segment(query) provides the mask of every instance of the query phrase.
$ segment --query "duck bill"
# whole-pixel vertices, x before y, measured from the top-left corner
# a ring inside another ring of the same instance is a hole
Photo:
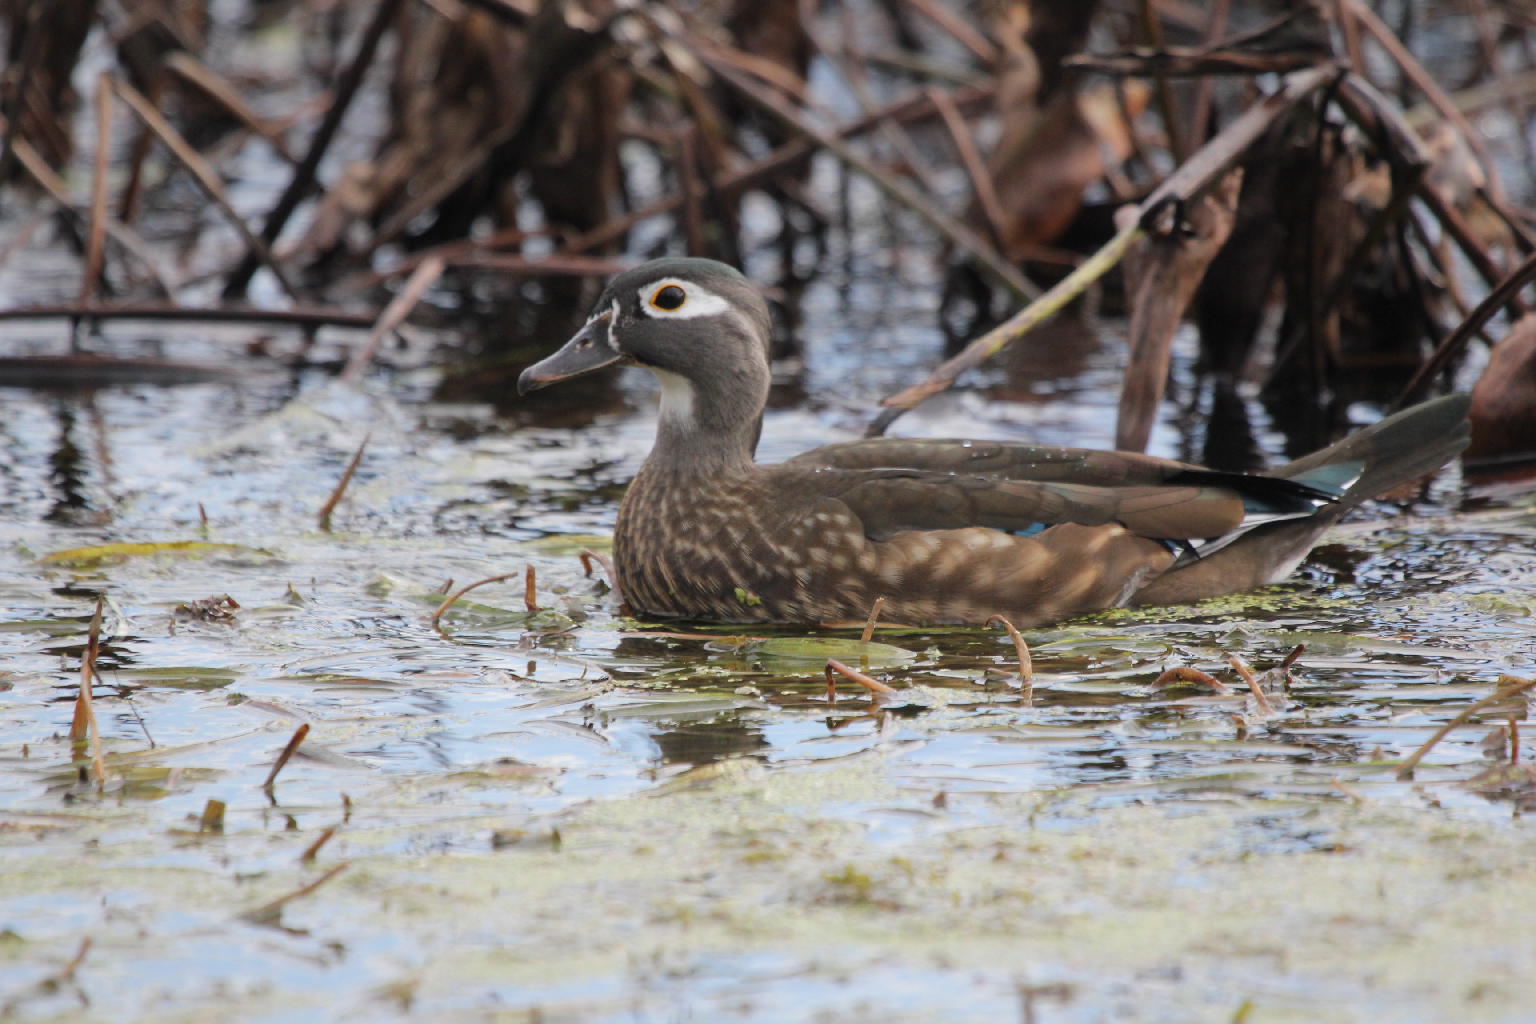
[[[599,318],[586,324],[560,349],[546,358],[526,368],[520,375],[517,382],[517,391],[520,396],[552,384],[624,362],[626,358],[611,347],[608,339],[606,318]]]

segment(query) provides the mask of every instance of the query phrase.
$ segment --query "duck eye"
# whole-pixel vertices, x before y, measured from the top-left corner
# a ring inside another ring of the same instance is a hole
[[[655,308],[665,311],[674,311],[682,307],[688,296],[683,288],[677,285],[667,285],[660,288],[651,296],[650,303]]]

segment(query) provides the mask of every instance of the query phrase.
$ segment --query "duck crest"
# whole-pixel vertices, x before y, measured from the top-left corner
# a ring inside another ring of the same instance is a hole
[[[523,373],[520,391],[617,363],[649,367],[662,382],[662,408],[655,447],[622,501],[614,536],[618,590],[637,614],[731,622],[820,623],[859,620],[883,596],[888,620],[910,623],[980,623],[998,613],[1025,627],[1121,605],[1180,603],[1275,582],[1291,571],[1326,529],[1359,503],[1436,470],[1466,446],[1467,398],[1453,395],[1408,409],[1263,477],[1226,473],[1144,455],[996,442],[882,439],[827,445],[770,467],[752,461],[768,390],[768,316],[760,294],[734,269],[708,261],[673,259],[648,263],[615,278],[598,302],[611,348],[594,357],[587,326],[561,350]]]

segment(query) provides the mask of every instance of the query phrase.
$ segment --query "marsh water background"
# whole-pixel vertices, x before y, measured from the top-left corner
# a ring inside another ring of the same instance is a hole
[[[203,366],[176,383],[0,379],[0,1017],[22,1020],[1053,1021],[1529,1021],[1536,907],[1528,785],[1478,786],[1479,773],[1509,757],[1486,720],[1453,732],[1408,783],[1394,779],[1399,761],[1504,675],[1536,673],[1536,507],[1519,488],[1471,493],[1453,468],[1409,505],[1378,504],[1351,518],[1288,585],[1196,606],[1105,615],[1028,633],[1036,670],[1033,706],[1023,703],[1008,638],[983,630],[882,631],[870,646],[851,633],[679,629],[623,619],[576,553],[604,547],[622,487],[648,450],[655,408],[642,376],[535,407],[464,386],[445,358],[467,297],[442,293],[444,330],[420,334],[360,389],[335,384],[329,361],[362,336],[327,330],[301,370],[279,368],[301,341],[281,330],[120,322],[85,338],[92,351]],[[937,251],[921,226],[854,185],[855,215],[800,300],[804,365],[784,364],[760,455],[769,460],[859,433],[878,396],[913,380],[940,357]],[[901,420],[897,433],[1108,445],[1123,352],[1114,320],[1097,319],[1072,342],[1027,343],[1003,368]],[[1268,669],[1303,642],[1294,688],[1268,716],[1249,698],[1152,687],[1164,668],[1187,663],[1226,677],[1228,652]],[[107,604],[97,712],[105,737],[106,787],[82,780],[67,737],[87,621],[98,596]],[[70,257],[43,246],[0,270],[5,299],[45,302],[73,293]],[[1153,438],[1155,453],[1198,453],[1201,412],[1186,345],[1174,368],[1178,395]],[[883,708],[847,690],[829,704],[820,670],[829,654],[863,664],[901,692]],[[480,589],[432,629],[440,586],[534,567],[542,611],[524,612],[521,581]],[[20,322],[0,332],[8,356],[64,352],[64,325]],[[57,554],[97,544],[199,541],[195,550],[115,557]],[[365,434],[368,448],[328,534],[315,517]],[[299,722],[310,736],[269,793],[260,784]],[[524,331],[530,316],[475,307],[477,331]],[[226,594],[239,603],[229,621],[205,621],[179,607]],[[1251,400],[1258,442],[1273,460],[1283,443]],[[228,805],[219,831],[199,825],[211,799]],[[259,209],[271,184],[252,172],[249,201]],[[775,257],[762,247],[747,265],[765,279]],[[832,168],[818,164],[814,188],[838,188]]]

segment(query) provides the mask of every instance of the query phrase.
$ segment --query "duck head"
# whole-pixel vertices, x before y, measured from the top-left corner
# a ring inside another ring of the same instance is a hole
[[[688,258],[665,258],[648,262],[611,279],[582,327],[560,350],[523,371],[517,385],[519,395],[610,366],[639,366],[651,371],[661,384],[661,423],[657,449],[680,446],[690,437],[710,440],[709,449],[729,451],[731,438],[746,443],[748,457],[755,446],[770,383],[769,348],[772,327],[767,305],[757,288],[737,270],[717,261]]]

